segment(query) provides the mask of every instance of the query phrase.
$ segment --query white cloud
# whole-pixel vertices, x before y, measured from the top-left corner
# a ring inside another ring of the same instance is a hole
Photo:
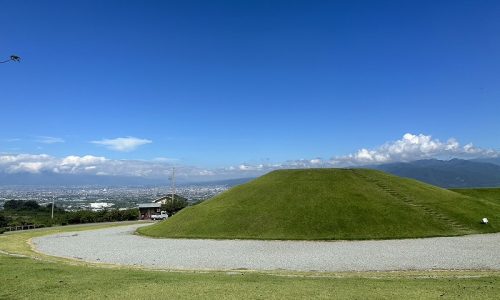
[[[21,162],[45,162],[51,160],[51,156],[44,154],[39,154],[35,155],[31,154],[17,154],[15,155],[0,155],[0,165],[5,164],[9,164]]]
[[[454,138],[448,139],[445,143],[429,135],[408,133],[403,135],[401,139],[386,143],[378,147],[371,149],[363,148],[347,155],[334,157],[329,160],[324,160],[320,158],[292,160],[276,164],[254,165],[248,164],[244,164],[237,166],[231,166],[223,170],[219,170],[219,173],[233,174],[240,173],[258,175],[272,170],[279,169],[317,168],[328,167],[343,167],[369,165],[397,162],[405,162],[417,160],[434,158],[441,159],[462,158],[466,159],[473,158],[500,157],[500,152],[494,150],[477,147],[471,144],[467,144],[463,146]]]
[[[12,173],[22,172],[35,173],[39,173],[44,167],[44,163],[42,162],[20,162],[19,164],[11,166],[7,169]]]
[[[311,159],[309,162],[314,165],[321,164],[322,162],[321,158],[314,158],[316,159]]]
[[[81,157],[77,156],[68,156],[64,158],[57,162],[57,166],[53,169],[58,170],[55,172],[72,173],[78,173],[82,171],[91,171],[97,169],[96,165],[102,165],[107,160],[103,157],[99,157],[88,155],[86,155]]]
[[[198,173],[199,176],[212,176],[216,175],[216,173],[210,170],[200,170]]]
[[[157,157],[153,159],[153,161],[158,162],[172,162],[170,163],[176,162],[179,160],[174,158],[161,157]]]
[[[65,140],[61,138],[48,136],[38,136],[36,141],[40,143],[48,144],[63,143],[65,142]]]
[[[87,155],[81,156],[72,155],[60,158],[44,154],[0,154],[0,172],[13,173],[27,172],[31,173],[52,172],[62,174],[85,174],[119,176],[133,176],[153,178],[165,178],[165,183],[171,174],[172,168],[175,164],[176,170],[176,176],[180,179],[205,180],[258,176],[270,171],[278,169],[289,169],[356,166],[394,162],[411,161],[420,159],[437,158],[469,158],[500,157],[499,151],[477,147],[469,143],[462,146],[455,138],[443,142],[428,135],[407,133],[399,140],[386,143],[372,149],[364,148],[347,155],[334,157],[328,160],[319,158],[292,160],[279,163],[244,163],[223,168],[208,169],[192,166],[180,165],[177,160],[165,158],[159,158],[148,161],[140,160],[116,160],[98,156]]]
[[[34,173],[38,173],[43,170],[51,164],[51,157],[45,154],[36,155],[26,154],[19,154],[17,155],[0,155],[0,172],[3,168],[3,170],[9,173],[25,172]]]
[[[89,155],[86,155],[81,157],[77,156],[68,156],[63,159],[62,158],[61,165],[64,166],[76,166],[85,165],[83,166],[97,164],[107,161],[104,157],[97,157]]]
[[[332,158],[331,163],[335,165],[351,165],[374,164],[393,162],[404,162],[422,159],[437,158],[463,158],[486,157],[496,157],[500,154],[498,151],[476,147],[470,143],[463,146],[454,138],[449,139],[445,142],[441,142],[439,139],[435,139],[429,135],[406,133],[401,139],[386,143],[379,147],[374,149],[361,149],[354,153],[349,155]]]
[[[177,178],[182,179],[212,180],[242,176],[253,176],[252,171],[244,172],[238,170],[230,171],[223,169],[208,169],[191,166],[181,165],[171,159],[165,160],[153,160],[149,161],[137,160],[115,160],[103,157],[89,155],[81,156],[73,155],[59,158],[45,154],[34,155],[30,154],[0,154],[0,172],[9,173],[35,173],[50,172],[60,174],[86,174],[100,176],[131,176],[153,178],[165,178],[166,183],[172,171],[172,167],[175,165]],[[249,167],[256,171],[263,168],[263,164]]]
[[[38,173],[45,171],[59,173],[79,173],[86,167],[97,164],[97,165],[102,164],[107,160],[103,157],[97,157],[88,155],[80,157],[78,156],[69,156],[62,158],[57,158],[44,154],[39,154],[35,155],[31,154],[18,154],[14,155],[0,155],[0,170],[9,173],[27,172],[32,173]]]
[[[147,139],[142,139],[134,137],[124,137],[112,139],[104,139],[97,141],[90,141],[94,144],[102,145],[111,150],[119,151],[124,152],[132,151],[141,146],[147,144],[152,143],[152,141]]]
[[[7,138],[5,139],[1,139],[0,141],[5,142],[9,142],[9,143],[13,142],[17,142],[22,140],[19,138]]]

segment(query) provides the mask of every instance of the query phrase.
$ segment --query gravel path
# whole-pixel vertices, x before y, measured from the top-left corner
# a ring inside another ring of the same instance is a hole
[[[500,269],[500,234],[474,235],[458,237],[448,237],[398,240],[317,242],[313,241],[278,241],[232,240],[156,239],[152,239],[132,234],[142,224],[71,233],[59,234],[36,238],[32,240],[37,250],[50,255],[80,259],[85,261],[140,266],[151,268],[176,269],[206,269],[225,270],[236,269],[269,270],[326,271],[422,270],[435,269]]]

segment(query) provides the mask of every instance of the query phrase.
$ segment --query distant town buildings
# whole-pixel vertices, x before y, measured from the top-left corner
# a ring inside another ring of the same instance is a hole
[[[105,208],[102,203],[113,204],[107,208],[137,208],[139,203],[150,203],[163,197],[161,196],[169,197],[171,190],[169,187],[150,187],[146,186],[132,187],[76,186],[62,187],[26,186],[0,186],[0,210],[3,206],[3,203],[8,200],[35,200],[41,205],[50,205],[54,199],[56,206],[68,210],[76,210],[87,209],[89,210]],[[176,195],[184,197],[188,202],[192,203],[208,199],[227,190],[229,187],[225,185],[201,184],[196,185],[186,185],[176,187]]]
[[[90,209],[93,211],[100,211],[104,209],[109,208],[115,205],[112,203],[100,202],[96,202],[94,203],[90,203]]]

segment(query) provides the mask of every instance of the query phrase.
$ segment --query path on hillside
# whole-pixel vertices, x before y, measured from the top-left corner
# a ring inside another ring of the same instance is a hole
[[[143,224],[79,232],[58,234],[32,239],[37,250],[50,255],[80,259],[85,261],[140,266],[151,268],[178,269],[214,269],[218,270],[239,269],[262,270],[331,271],[410,270],[445,269],[500,269],[500,234],[471,235],[467,236],[417,239],[366,241],[334,241],[330,242],[300,241],[219,240],[171,239],[153,239],[135,235],[135,229]]]
[[[391,187],[385,182],[377,178],[372,177],[364,174],[355,169],[352,170],[354,174],[370,183],[374,184],[378,189],[384,192],[405,204],[419,209],[425,214],[429,215],[438,220],[446,224],[457,231],[463,234],[469,233],[472,231],[468,228],[454,220],[450,217],[441,213],[429,206],[418,202],[410,196],[397,191]]]

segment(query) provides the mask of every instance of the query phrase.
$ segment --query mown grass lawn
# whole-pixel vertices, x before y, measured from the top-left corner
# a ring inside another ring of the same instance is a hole
[[[493,299],[498,296],[500,279],[497,273],[446,273],[430,272],[426,274],[369,274],[341,275],[337,278],[331,274],[324,277],[301,276],[295,277],[280,275],[235,272],[230,274],[213,272],[205,273],[186,273],[136,270],[132,269],[107,269],[95,267],[73,266],[62,263],[53,263],[24,258],[19,258],[0,255],[0,299],[93,299],[97,298],[116,299],[149,299],[153,298],[188,299],[196,298],[211,299],[306,299],[316,298],[321,299],[344,298],[349,299],[403,298],[407,299],[442,298]]]
[[[175,272],[146,270],[90,264],[49,257],[33,252],[27,242],[30,238],[51,233],[104,227],[108,225],[63,227],[0,236],[0,250],[5,251],[0,256],[0,299],[143,299],[160,298],[183,299],[319,299],[380,299],[385,298],[402,299],[434,299],[438,298],[495,299],[500,292],[500,272],[490,271],[456,271],[351,273],[241,272]],[[22,253],[23,257],[11,256]]]

